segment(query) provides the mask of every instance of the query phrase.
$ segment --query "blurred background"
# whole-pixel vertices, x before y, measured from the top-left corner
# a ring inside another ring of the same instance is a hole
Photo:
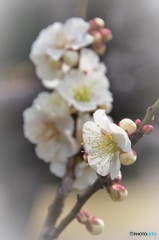
[[[53,197],[56,186],[60,181],[48,171],[48,166],[36,157],[33,145],[24,139],[22,126],[23,126],[22,114],[23,110],[31,105],[33,100],[39,92],[44,90],[40,81],[35,77],[34,68],[28,58],[31,46],[41,29],[56,21],[64,21],[68,18],[76,15],[80,4],[80,0],[0,0],[0,76],[0,239],[13,240],[34,240],[46,214],[46,210]],[[89,0],[87,19],[101,16],[106,22],[107,27],[111,29],[114,37],[109,46],[104,60],[108,68],[108,76],[111,82],[111,90],[114,95],[114,108],[111,116],[117,121],[124,117],[129,117],[133,119],[142,118],[147,107],[153,103],[159,96],[159,4],[159,0]],[[104,233],[95,238],[99,239],[124,240],[131,239],[129,231],[149,232],[154,231],[158,233],[157,239],[159,239],[159,207],[158,209],[159,195],[158,187],[159,177],[159,124],[156,122],[156,131],[150,136],[145,138],[134,148],[138,153],[138,161],[131,167],[123,168],[124,183],[130,193],[128,199],[121,203],[115,203],[110,200],[105,191],[101,191],[90,200],[86,207],[92,214],[104,219],[106,224]],[[83,227],[75,222],[58,238],[62,240],[67,239],[93,239],[94,237],[88,234]],[[67,211],[72,205],[75,198],[75,192],[67,202]]]

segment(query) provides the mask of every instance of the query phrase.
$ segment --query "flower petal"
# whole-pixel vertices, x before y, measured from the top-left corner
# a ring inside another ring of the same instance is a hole
[[[119,153],[117,153],[115,157],[114,155],[114,159],[112,161],[112,165],[110,173],[111,178],[113,181],[116,177],[117,178],[121,165],[119,157]]]
[[[112,130],[112,135],[117,143],[118,146],[125,152],[129,152],[131,149],[131,143],[129,138],[127,134],[123,129],[116,125],[117,124],[112,123],[111,125],[110,123],[111,132]]]
[[[55,162],[51,163],[49,169],[50,167],[50,171],[58,177],[64,177],[64,176],[66,172],[66,163],[62,162],[61,162],[57,160],[58,161],[53,161]]]
[[[73,39],[74,39],[78,38],[82,36],[87,32],[89,28],[89,24],[82,19],[83,18],[73,17],[75,18],[71,18],[66,21],[64,25],[65,27],[65,29],[71,37]]]
[[[105,113],[105,110],[100,109],[96,111],[93,115],[95,123],[100,126],[100,127],[108,132],[112,131],[110,129],[110,125],[109,120]]]

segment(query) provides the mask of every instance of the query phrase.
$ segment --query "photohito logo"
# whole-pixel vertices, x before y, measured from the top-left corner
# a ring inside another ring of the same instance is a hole
[[[149,236],[154,237],[152,236],[156,237],[158,234],[155,232],[135,232],[131,231],[129,234],[131,235],[129,236]]]

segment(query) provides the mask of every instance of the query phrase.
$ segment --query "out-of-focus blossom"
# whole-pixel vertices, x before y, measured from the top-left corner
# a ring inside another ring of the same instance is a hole
[[[108,113],[111,108],[112,103],[113,99],[112,100],[112,95],[108,88],[109,86],[109,82],[105,75],[99,71],[86,74],[78,70],[72,70],[70,73],[66,74],[63,80],[60,84],[56,86],[57,91],[66,99],[69,105],[73,105],[75,109],[82,112],[91,111],[96,109],[98,105],[103,105],[103,104],[107,105]]]
[[[84,124],[83,129],[83,138],[85,146],[85,149],[88,154],[88,164],[93,168],[94,168],[99,175],[104,176],[108,175],[110,173],[111,178],[113,179],[117,178],[120,168],[121,163],[120,162],[119,154],[123,152],[129,152],[131,149],[131,143],[126,132],[115,124],[114,123],[110,123],[108,118],[106,115],[104,110],[99,109],[94,113],[93,118],[94,116],[94,121],[89,121]]]
[[[55,72],[53,68],[52,67],[52,71],[54,71],[54,73],[53,75],[50,71],[50,78],[48,79],[43,79],[42,81],[45,87],[48,88],[52,89],[56,87],[57,85],[58,84],[63,81],[64,77],[65,73],[66,74],[74,68],[78,69],[78,70],[83,72],[85,74],[96,72],[99,72],[105,74],[107,69],[104,63],[101,63],[99,57],[96,53],[96,52],[90,49],[83,48],[79,53],[75,51],[70,50],[66,51],[63,58],[64,62],[58,65],[58,71]],[[41,71],[45,65],[45,63],[43,66],[39,67]],[[52,80],[51,78],[52,75]]]
[[[78,115],[76,123],[76,129],[75,136],[77,140],[80,144],[83,142],[83,138],[82,134],[83,124],[87,121],[88,121],[92,120],[92,116],[88,113],[86,113],[80,112]]]
[[[54,163],[54,169],[51,168],[54,173],[58,176],[62,176],[64,171],[63,162],[66,166],[67,159],[76,153],[79,149],[79,145],[76,141],[72,136],[74,129],[74,122],[72,118],[69,114],[69,109],[66,103],[58,93],[48,93],[44,92],[39,94],[37,98],[34,101],[32,106],[24,111],[23,115],[24,117],[24,134],[27,139],[36,145],[36,153],[38,157],[47,162]]]
[[[97,178],[97,175],[93,168],[92,168],[87,164],[85,162],[81,162],[79,163],[78,163],[75,169],[75,180],[73,186],[73,187],[77,189],[82,190],[93,184]]]
[[[39,78],[44,80],[44,84],[49,85],[49,80],[55,79],[60,77],[61,73],[60,71],[62,63],[61,59],[68,50],[72,50],[77,51],[82,48],[92,43],[94,38],[88,33],[89,27],[89,23],[85,22],[82,18],[70,18],[63,24],[58,22],[54,23],[41,31],[39,35],[33,44],[31,49],[30,58],[36,67],[36,73]],[[53,87],[56,82],[51,82]]]

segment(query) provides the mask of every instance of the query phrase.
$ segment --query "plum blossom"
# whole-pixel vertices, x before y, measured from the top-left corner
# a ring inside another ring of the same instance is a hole
[[[109,82],[107,78],[103,73],[98,71],[96,72],[90,72],[86,74],[83,72],[76,70],[72,70],[70,73],[66,74],[62,82],[56,86],[56,88],[59,93],[63,98],[67,100],[68,104],[73,106],[76,110],[83,112],[95,110],[98,106],[102,105],[106,105],[107,107],[107,112],[109,112],[112,106],[112,102],[113,100],[111,92],[109,90]]]
[[[86,74],[93,72],[99,72],[105,74],[107,70],[105,64],[101,63],[100,60],[99,56],[94,51],[90,49],[85,48],[80,51],[78,64],[76,67],[76,69],[85,73]],[[63,76],[68,72],[72,70],[71,66],[65,63],[63,63],[60,67],[57,73],[56,79],[54,79],[54,75],[52,73],[52,80],[48,80],[46,79],[42,80],[43,83],[46,88],[48,88],[52,89],[56,87],[58,83],[63,80]],[[75,54],[74,53],[73,51],[67,51],[65,55],[64,56],[64,60],[67,53],[70,58],[72,58],[73,57],[69,56],[71,54]],[[70,59],[70,61],[74,61],[74,60]],[[77,59],[75,59],[75,60],[76,63]],[[72,53],[68,54],[70,52]]]
[[[75,17],[77,18],[71,18],[67,20],[64,24],[58,22],[54,23],[41,31],[39,35],[35,41],[32,45],[31,49],[30,58],[36,67],[36,72],[37,76],[41,79],[47,80],[44,84],[50,83],[47,81],[59,78],[61,75],[62,62],[61,60],[66,51],[71,50],[77,51],[86,46],[87,46],[93,42],[93,38],[88,32],[89,27],[89,23],[85,22],[83,19]],[[51,83],[53,88],[56,81]]]
[[[118,176],[121,164],[120,159],[120,153],[125,152],[129,152],[131,149],[131,143],[127,134],[124,130],[115,124],[110,122],[106,115],[104,110],[98,109],[93,115],[95,121],[89,121],[84,124],[83,129],[83,140],[85,145],[85,149],[88,154],[88,164],[93,168],[94,168],[99,175],[104,176],[108,175],[110,173],[111,178],[114,179]]]
[[[58,176],[62,176],[65,167],[68,159],[70,157],[77,153],[80,147],[76,140],[72,136],[74,129],[74,122],[72,118],[69,114],[69,109],[67,104],[58,93],[48,93],[44,92],[39,94],[37,98],[34,101],[32,106],[24,111],[23,115],[24,119],[24,134],[27,139],[36,145],[36,153],[38,157],[46,162],[53,163],[54,167],[53,172]]]

